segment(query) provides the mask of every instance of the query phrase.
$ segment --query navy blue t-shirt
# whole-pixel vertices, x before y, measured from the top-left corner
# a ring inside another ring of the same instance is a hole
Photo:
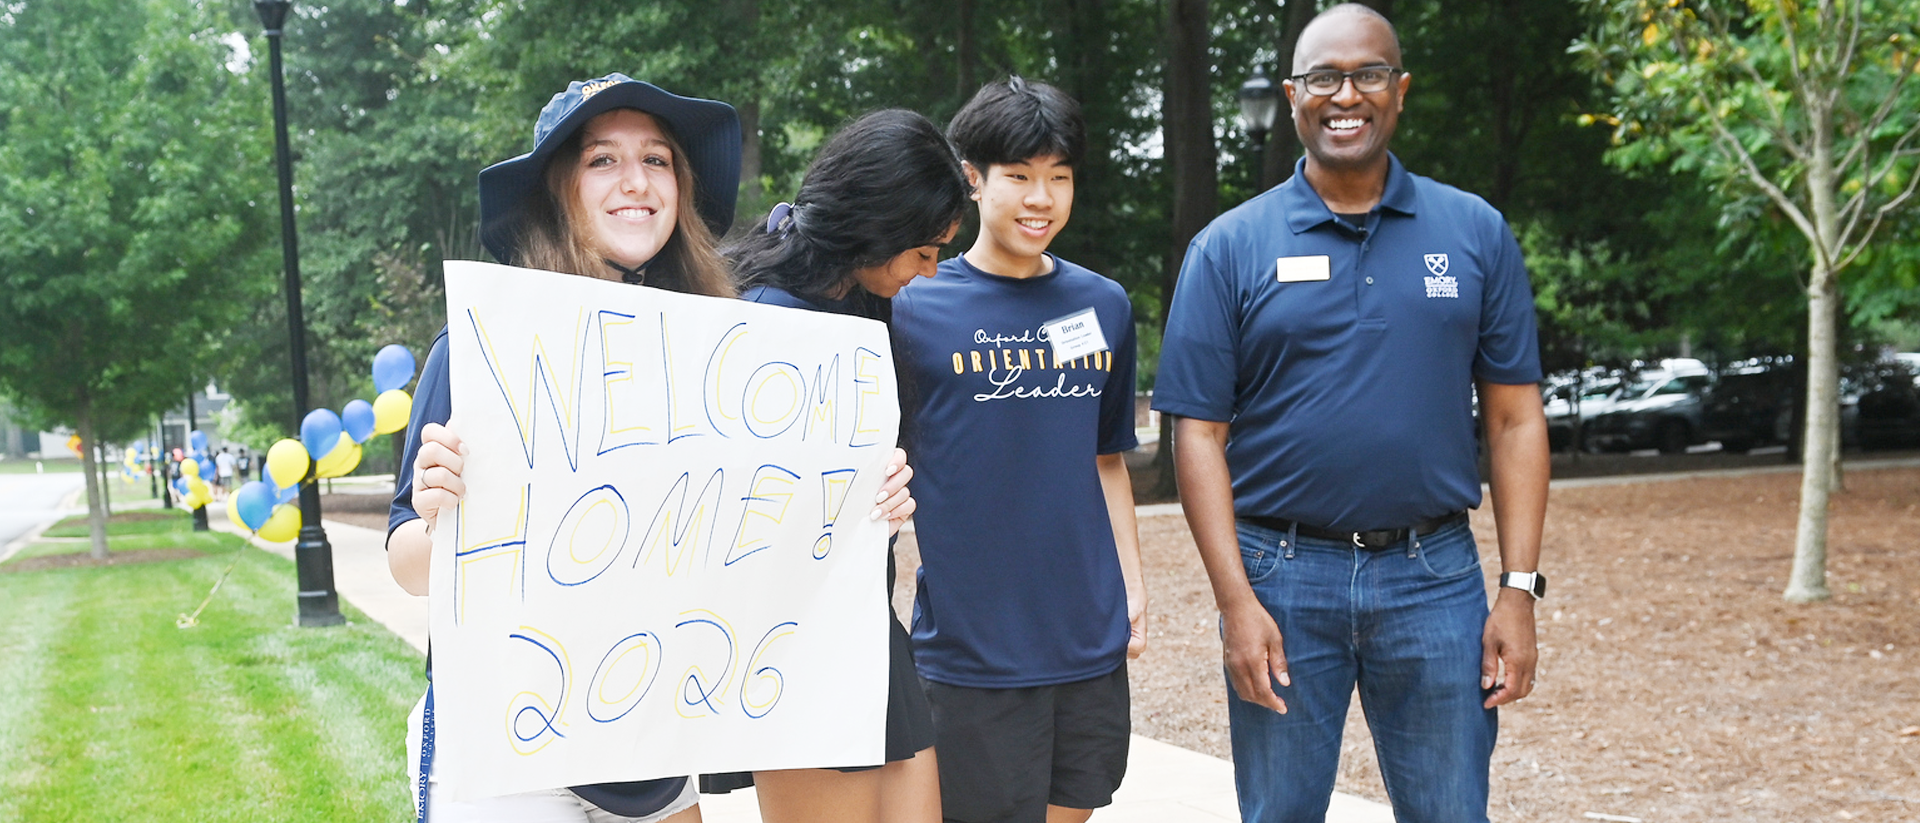
[[[921,559],[913,621],[914,657],[923,676],[938,683],[977,688],[1018,688],[1080,681],[1109,673],[1124,662],[1128,637],[1125,588],[1094,458],[1135,448],[1132,412],[1136,344],[1130,301],[1118,283],[1057,257],[1051,273],[1023,280],[981,272],[960,257],[941,262],[935,279],[914,281],[893,299],[893,330],[916,407],[910,453]],[[1042,325],[1092,308],[1109,349],[1066,362],[1056,362]]]
[[[740,299],[750,302],[813,311],[840,314],[854,314],[851,300],[844,299],[837,301],[825,298],[810,299],[778,287],[762,285],[750,288],[740,294]]]
[[[1164,413],[1231,424],[1227,455],[1238,515],[1278,517],[1342,531],[1396,528],[1480,504],[1472,400],[1474,379],[1500,384],[1531,384],[1541,379],[1533,301],[1520,249],[1502,216],[1479,197],[1408,172],[1392,157],[1383,198],[1361,227],[1338,221],[1304,177],[1304,159],[1290,180],[1221,215],[1192,240],[1177,284],[1161,353],[1153,407]]]
[[[412,468],[421,445],[421,430],[426,423],[446,424],[451,416],[449,347],[444,326],[433,342],[416,386],[401,467],[396,473],[396,493],[390,506],[389,535],[402,524],[420,518],[412,505]],[[571,787],[574,793],[604,810],[620,816],[641,817],[658,813],[681,795],[689,778],[676,777],[642,781],[607,783]],[[429,655],[429,678],[431,674],[431,659]]]

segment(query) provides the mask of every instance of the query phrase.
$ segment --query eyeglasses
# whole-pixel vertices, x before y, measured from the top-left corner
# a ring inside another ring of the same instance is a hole
[[[1399,69],[1386,66],[1368,66],[1349,72],[1330,70],[1319,70],[1302,73],[1286,78],[1303,86],[1307,93],[1316,96],[1331,96],[1338,93],[1348,79],[1352,80],[1355,90],[1363,94],[1377,93],[1388,89],[1395,74],[1403,72]]]

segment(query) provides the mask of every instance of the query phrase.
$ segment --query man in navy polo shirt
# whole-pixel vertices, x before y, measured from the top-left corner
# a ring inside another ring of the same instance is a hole
[[[1387,149],[1410,82],[1391,23],[1365,6],[1346,4],[1325,11],[1301,33],[1286,90],[1305,155],[1291,180],[1222,215],[1195,238],[1187,253],[1164,340],[1154,407],[1178,417],[1176,461],[1183,503],[1220,607],[1234,759],[1242,815],[1246,821],[1321,821],[1328,807],[1351,693],[1359,690],[1397,821],[1484,821],[1498,707],[1531,692],[1537,655],[1533,607],[1545,584],[1536,571],[1549,470],[1532,299],[1519,248],[1501,215],[1476,196],[1407,172]],[[1491,457],[1491,489],[1504,575],[1490,610],[1465,510],[1480,504],[1473,407],[1476,386]]]

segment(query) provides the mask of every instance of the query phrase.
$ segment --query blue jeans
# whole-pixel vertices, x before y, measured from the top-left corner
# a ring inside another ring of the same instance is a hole
[[[1292,687],[1273,686],[1290,711],[1283,715],[1238,698],[1229,682],[1231,739],[1241,817],[1248,823],[1323,822],[1334,786],[1349,698],[1357,686],[1395,818],[1399,823],[1486,822],[1488,771],[1497,733],[1497,712],[1482,707],[1480,660],[1488,607],[1475,540],[1464,522],[1376,551],[1240,523],[1238,531],[1244,566],[1255,593],[1281,631]]]

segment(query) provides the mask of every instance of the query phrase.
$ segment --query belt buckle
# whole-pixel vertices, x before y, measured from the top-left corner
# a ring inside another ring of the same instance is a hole
[[[1361,532],[1352,532],[1349,536],[1354,547],[1358,549],[1366,550],[1367,546],[1363,540]]]

